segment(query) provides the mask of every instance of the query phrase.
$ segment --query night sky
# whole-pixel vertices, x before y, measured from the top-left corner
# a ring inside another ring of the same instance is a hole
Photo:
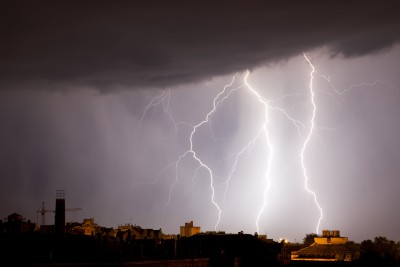
[[[162,228],[164,233],[178,233],[180,225],[191,220],[204,231],[246,232],[252,234],[256,231],[276,240],[282,237],[301,242],[306,233],[316,232],[320,212],[312,195],[306,189],[301,157],[302,148],[309,189],[313,191],[323,212],[319,233],[324,229],[337,230],[357,242],[379,236],[400,241],[400,141],[400,18],[396,1],[202,1],[1,1],[0,13],[0,217],[16,212],[31,220],[41,222],[36,212],[44,201],[49,209],[54,208],[57,189],[65,189],[66,207],[84,209],[67,213],[67,221],[79,221],[92,217],[99,225],[113,227],[130,222],[146,228]],[[49,224],[54,221],[53,213],[48,213],[46,219]]]

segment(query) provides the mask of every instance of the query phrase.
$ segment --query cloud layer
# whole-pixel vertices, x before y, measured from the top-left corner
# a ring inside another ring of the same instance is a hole
[[[0,51],[0,88],[38,84],[40,88],[49,83],[86,84],[106,89],[125,87],[165,87],[178,84],[195,82],[213,77],[256,67],[263,63],[279,61],[320,46],[327,46],[333,55],[356,56],[379,51],[399,41],[400,23],[395,1],[380,1],[378,6],[375,1],[266,1],[236,1],[232,2],[218,1],[199,2],[187,1],[121,1],[117,2],[97,1],[62,2],[44,1],[25,3],[17,1],[10,1],[1,8],[0,20],[2,40]]]

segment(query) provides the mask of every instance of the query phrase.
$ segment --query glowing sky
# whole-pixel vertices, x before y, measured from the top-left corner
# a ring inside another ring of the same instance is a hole
[[[266,195],[267,204],[259,219],[259,232],[277,240],[281,237],[299,241],[308,233],[315,232],[319,212],[310,194],[305,190],[300,153],[311,125],[312,107],[309,88],[311,67],[302,55],[304,51],[315,68],[313,84],[316,105],[315,128],[305,150],[304,159],[309,179],[309,187],[315,192],[324,214],[320,229],[337,229],[352,240],[359,241],[381,235],[400,241],[400,213],[397,206],[400,201],[400,141],[400,65],[400,20],[391,1],[382,1],[379,6],[369,1],[343,3],[327,2],[322,6],[311,1],[271,3],[249,2],[190,4],[174,0],[168,4],[156,1],[111,4],[104,1],[86,1],[82,3],[50,2],[25,3],[15,1],[6,3],[0,12],[0,29],[3,37],[0,46],[0,217],[16,212],[37,222],[36,212],[44,200],[49,208],[54,206],[56,189],[65,189],[68,207],[81,207],[83,211],[67,213],[67,221],[79,221],[92,216],[101,225],[115,227],[119,224],[132,223],[148,228],[162,228],[164,233],[178,233],[179,225],[192,220],[204,230],[214,230],[220,207],[222,216],[217,231],[255,233],[257,218]],[[193,151],[214,173],[214,204],[209,172],[189,155],[176,162],[190,147],[190,137],[194,126],[200,124],[213,108],[213,100],[235,76],[235,81],[226,89],[233,92],[217,105],[208,121],[198,127],[192,137]],[[227,188],[224,182],[230,174],[237,155],[257,134],[265,122],[265,107],[249,89],[244,80],[248,69],[247,83],[269,103],[267,130],[269,141],[262,135],[238,158]],[[265,194],[267,172],[270,190]],[[47,222],[52,222],[53,214],[47,214]]]

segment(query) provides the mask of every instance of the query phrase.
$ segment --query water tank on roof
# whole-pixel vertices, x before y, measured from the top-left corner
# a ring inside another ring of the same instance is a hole
[[[328,230],[323,230],[322,232],[322,236],[325,237],[329,237],[330,235],[330,231]]]
[[[334,230],[333,233],[333,237],[340,237],[340,231],[338,230]]]

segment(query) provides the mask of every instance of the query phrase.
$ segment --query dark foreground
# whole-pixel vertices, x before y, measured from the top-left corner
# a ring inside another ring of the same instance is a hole
[[[64,267],[71,266],[78,267],[101,266],[139,266],[190,267],[216,266],[221,267],[272,266],[344,266],[348,267],[353,266],[358,267],[383,266],[400,267],[399,245],[391,242],[384,242],[379,239],[373,241],[366,241],[361,244],[361,256],[358,260],[351,262],[308,262],[294,261],[290,262],[290,250],[281,243],[259,239],[255,236],[243,234],[221,235],[196,235],[189,238],[183,238],[164,240],[145,239],[139,240],[132,239],[128,242],[116,239],[110,239],[99,236],[67,235],[60,238],[54,235],[37,232],[31,232],[26,234],[0,233],[0,266],[27,266],[44,267],[55,266]],[[287,262],[281,259],[289,259]]]

